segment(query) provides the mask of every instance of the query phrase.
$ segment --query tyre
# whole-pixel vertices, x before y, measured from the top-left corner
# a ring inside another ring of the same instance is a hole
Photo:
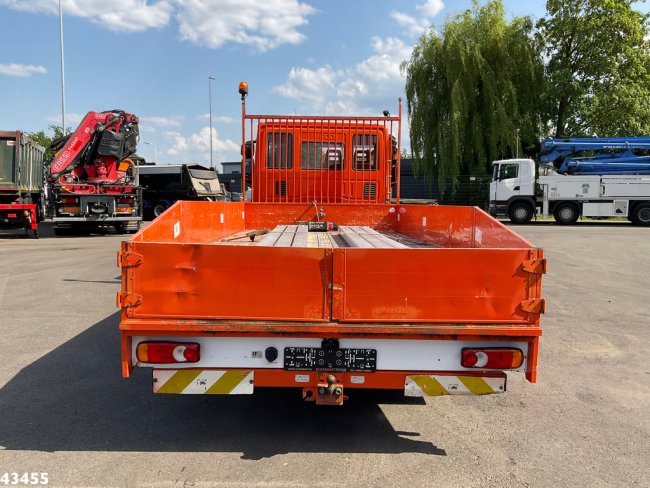
[[[115,231],[119,234],[126,234],[127,232],[127,223],[123,222],[119,222],[114,225]]]
[[[167,203],[162,201],[156,201],[152,206],[152,213],[154,218],[156,218],[160,216],[168,207]]]
[[[45,215],[44,210],[41,204],[39,203],[37,206],[36,210],[36,214],[37,222],[39,223],[45,220]]]
[[[515,224],[528,224],[532,220],[533,214],[533,209],[531,205],[527,202],[514,202],[509,206],[508,211],[508,215],[511,222]]]
[[[578,206],[572,203],[561,203],[555,207],[553,212],[554,218],[557,223],[561,225],[572,225],[576,223],[578,219],[580,214]]]
[[[644,226],[650,226],[650,203],[641,203],[634,207],[631,214],[630,219],[634,224]]]

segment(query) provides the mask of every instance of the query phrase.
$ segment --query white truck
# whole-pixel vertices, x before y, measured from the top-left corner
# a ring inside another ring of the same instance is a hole
[[[492,215],[507,215],[513,223],[528,224],[536,214],[546,216],[552,214],[558,224],[573,224],[581,217],[625,217],[636,225],[650,226],[650,156],[645,155],[650,147],[650,138],[601,138],[556,140],[550,139],[542,141],[539,169],[536,173],[536,162],[530,159],[512,159],[493,162],[493,177],[490,186],[490,205],[489,210]]]

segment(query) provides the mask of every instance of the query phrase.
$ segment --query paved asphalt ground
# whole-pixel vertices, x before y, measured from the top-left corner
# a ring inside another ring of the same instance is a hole
[[[251,397],[153,396],[149,371],[140,371],[129,380],[121,379],[117,312],[114,302],[119,283],[115,259],[121,237],[113,235],[72,238],[23,239],[0,235],[0,476],[5,472],[47,472],[51,486],[154,486],[171,487],[378,486],[445,486],[650,486],[650,229],[617,223],[563,227],[543,223],[515,229],[546,251],[550,266],[543,290],[548,306],[543,321],[539,383],[533,386],[518,375],[511,375],[505,395],[404,400],[400,395],[384,393],[354,394],[341,409],[302,403],[296,390],[261,392]]]

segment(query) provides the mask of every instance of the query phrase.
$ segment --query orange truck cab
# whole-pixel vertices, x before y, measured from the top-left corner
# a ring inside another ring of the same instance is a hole
[[[152,368],[153,392],[173,394],[250,394],[260,387],[296,387],[305,400],[339,406],[356,389],[397,389],[410,396],[504,393],[508,372],[524,374],[529,381],[536,382],[540,319],[546,305],[541,296],[541,280],[547,266],[542,251],[476,207],[401,205],[393,168],[399,169],[400,117],[367,118],[255,116],[245,114],[246,87],[242,94],[243,181],[251,182],[253,201],[233,202],[179,201],[148,226],[123,244],[117,260],[122,270],[122,287],[117,299],[121,314],[122,372],[127,378],[136,367]]]

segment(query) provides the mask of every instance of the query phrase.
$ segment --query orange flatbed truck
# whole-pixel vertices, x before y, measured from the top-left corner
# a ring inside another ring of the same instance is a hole
[[[122,270],[122,288],[117,297],[121,312],[122,376],[129,377],[135,367],[153,368],[153,392],[177,394],[252,394],[257,387],[297,387],[305,399],[321,404],[341,404],[353,389],[396,389],[408,396],[503,393],[506,389],[506,372],[524,373],[529,382],[535,382],[541,317],[546,304],[541,297],[541,280],[547,266],[542,251],[476,207],[401,205],[393,176],[398,174],[400,117],[373,118],[266,117],[246,115],[244,100],[248,88],[242,86],[242,182],[251,181],[253,202],[179,202],[122,245],[117,261]],[[249,122],[253,140],[245,141]]]

